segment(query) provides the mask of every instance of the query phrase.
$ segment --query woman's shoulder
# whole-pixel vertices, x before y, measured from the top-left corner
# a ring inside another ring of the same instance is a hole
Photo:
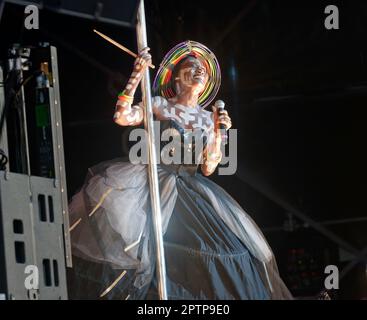
[[[168,100],[165,98],[161,96],[153,96],[152,99],[152,103],[154,107],[164,107],[168,105]]]
[[[201,112],[205,117],[209,117],[209,118],[213,119],[213,112],[205,109],[202,109]]]

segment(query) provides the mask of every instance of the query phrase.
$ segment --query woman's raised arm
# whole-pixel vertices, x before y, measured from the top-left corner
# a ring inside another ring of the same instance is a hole
[[[141,80],[145,70],[151,62],[151,56],[149,53],[150,48],[144,48],[139,54],[135,61],[133,71],[127,84],[124,90],[119,94],[115,109],[115,113],[113,118],[114,122],[122,126],[133,126],[141,124],[144,118],[144,111],[142,107],[138,105],[133,105],[134,97],[135,92]]]

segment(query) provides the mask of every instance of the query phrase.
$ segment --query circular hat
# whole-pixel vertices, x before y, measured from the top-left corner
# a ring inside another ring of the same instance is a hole
[[[190,56],[194,56],[200,59],[206,68],[209,78],[203,90],[199,96],[198,103],[203,109],[210,104],[210,103],[215,97],[219,89],[221,81],[221,73],[219,64],[213,52],[201,43],[195,41],[187,40],[187,41],[180,43],[171,49],[166,55],[161,63],[154,80],[153,85],[153,91],[154,95],[160,95],[167,99],[175,96],[176,94],[174,86],[174,81],[172,81],[172,73],[176,65],[184,58]]]

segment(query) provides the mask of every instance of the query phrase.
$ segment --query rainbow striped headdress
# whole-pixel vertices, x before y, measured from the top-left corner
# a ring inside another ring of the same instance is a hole
[[[178,63],[184,58],[188,56],[194,56],[200,59],[204,64],[208,72],[209,78],[204,89],[199,96],[198,102],[201,107],[204,108],[210,104],[210,103],[215,97],[218,92],[221,82],[221,73],[219,64],[215,56],[207,47],[200,43],[188,40],[177,45],[168,52],[161,63],[154,80],[153,87],[153,94],[162,96],[167,99],[175,96],[176,94],[173,79],[171,79],[173,70]]]

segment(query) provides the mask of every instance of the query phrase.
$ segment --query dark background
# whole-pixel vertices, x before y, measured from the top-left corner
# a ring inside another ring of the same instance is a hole
[[[276,254],[282,275],[295,295],[304,297],[316,294],[322,289],[325,265],[330,263],[338,265],[340,272],[350,261],[336,243],[313,229],[302,217],[306,216],[317,222],[324,222],[323,226],[358,250],[367,246],[366,229],[366,157],[367,59],[367,1],[361,1],[237,1],[214,2],[210,1],[158,1],[146,1],[148,37],[154,64],[158,65],[166,52],[177,43],[189,39],[201,42],[213,50],[219,60],[222,71],[222,86],[217,97],[226,102],[226,107],[238,132],[238,169],[235,175],[210,177],[225,188],[253,218],[264,232]],[[69,198],[73,195],[82,184],[88,168],[96,163],[123,155],[122,138],[127,129],[113,124],[112,117],[117,94],[124,87],[132,70],[133,58],[99,38],[91,31],[94,27],[136,52],[135,30],[53,13],[47,10],[40,11],[40,30],[27,30],[23,28],[24,8],[6,4],[0,26],[0,59],[4,59],[9,45],[13,43],[35,44],[39,41],[46,41],[58,48],[58,55],[66,168]],[[366,262],[360,261],[342,279],[335,297],[341,299],[360,299],[367,297]],[[325,30],[325,8],[329,4],[338,5],[340,15],[340,30]],[[354,221],[343,220],[361,218]]]

